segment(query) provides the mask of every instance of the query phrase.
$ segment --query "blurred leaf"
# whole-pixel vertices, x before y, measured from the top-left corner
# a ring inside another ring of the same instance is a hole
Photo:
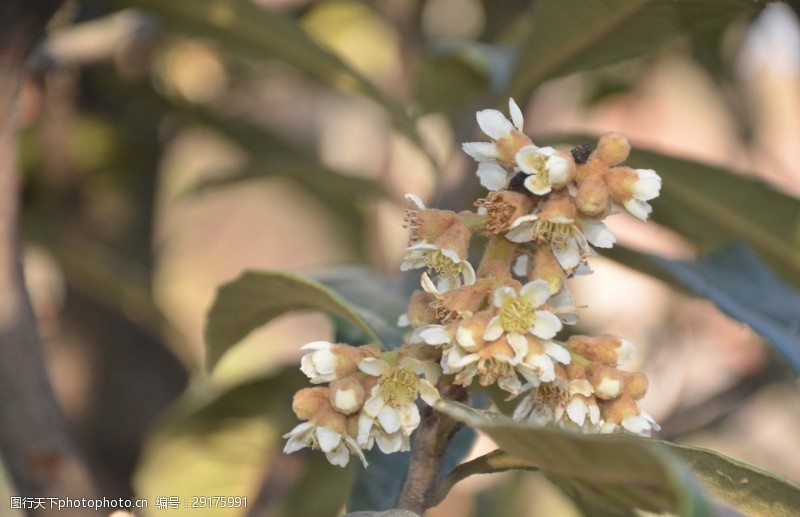
[[[663,183],[660,197],[653,201],[653,220],[676,231],[693,242],[703,251],[708,251],[734,241],[746,241],[779,273],[796,286],[800,287],[800,200],[775,190],[763,182],[733,173],[723,168],[640,149],[633,149],[626,164],[634,167],[655,169],[662,177]],[[574,144],[597,141],[597,137],[573,135],[569,137],[541,139],[549,143],[558,142]]]
[[[710,299],[727,315],[750,326],[753,330],[771,342],[780,353],[790,361],[796,370],[800,371],[800,293],[791,289],[773,273],[747,245],[735,244],[718,250],[713,253],[694,262],[671,261],[657,256],[649,256],[650,260],[672,275],[692,292]]]
[[[345,514],[341,517],[421,517],[417,514],[407,510],[394,509],[380,512],[370,511],[359,511]]]
[[[205,333],[207,352],[207,367],[210,371],[226,351],[258,327],[287,312],[317,310],[338,316],[356,325],[372,338],[376,344],[383,346],[383,342],[395,342],[401,338],[399,330],[394,324],[385,321],[367,308],[350,303],[337,293],[322,284],[303,277],[287,273],[264,271],[247,271],[238,278],[220,288],[207,319]]]
[[[108,0],[118,5],[146,9],[159,15],[169,27],[218,41],[223,47],[259,58],[271,57],[286,62],[322,82],[343,90],[354,90],[372,99],[386,111],[395,126],[429,157],[430,161],[434,161],[419,135],[414,120],[409,117],[401,107],[387,97],[376,87],[334,54],[320,47],[290,18],[280,13],[261,8],[248,0],[206,0],[202,2],[191,0]]]
[[[565,484],[579,497],[599,507],[626,513],[635,508],[653,512],[671,512],[681,515],[709,515],[708,504],[685,473],[656,441],[621,435],[586,435],[571,433],[548,427],[537,428],[520,424],[501,414],[482,411],[448,400],[441,400],[436,405],[437,409],[489,435],[502,449],[540,469],[549,476],[555,476],[558,484]]]
[[[282,434],[296,424],[290,408],[292,395],[306,384],[306,379],[296,368],[261,377],[223,390],[208,386],[186,393],[173,407],[146,442],[134,479],[136,494],[153,502],[158,497],[177,496],[181,502],[179,507],[168,511],[172,515],[189,517],[203,511],[191,508],[192,496],[215,495],[248,498],[248,507],[254,504],[262,484],[283,443]],[[311,454],[300,472],[293,472],[292,486],[285,502],[286,509],[278,515],[295,516],[293,505],[299,504],[305,516],[326,517],[332,509],[341,505],[349,482],[347,472],[328,464],[322,454]],[[247,516],[249,508],[215,508],[210,514],[228,517]],[[306,501],[291,499],[296,492],[303,492]],[[148,515],[160,515],[159,511],[150,509]],[[309,491],[315,495],[308,498]]]
[[[800,487],[785,478],[733,459],[711,450],[687,445],[667,444],[671,450],[682,458],[699,478],[710,493],[747,515],[760,515],[774,517],[788,517],[796,515],[800,504]]]
[[[528,29],[519,46],[519,57],[508,86],[509,95],[523,97],[526,93],[546,80],[580,70],[596,67],[639,55],[658,48],[674,37],[723,25],[743,14],[753,15],[763,8],[763,3],[746,0],[675,0],[667,2],[656,0],[609,0],[602,2],[587,2],[583,0],[539,0],[535,6]]]

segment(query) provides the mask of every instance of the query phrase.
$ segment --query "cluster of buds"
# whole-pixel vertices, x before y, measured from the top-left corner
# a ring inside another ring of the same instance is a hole
[[[463,150],[478,162],[477,177],[490,192],[475,203],[476,211],[455,212],[426,207],[418,196],[407,194],[406,225],[411,234],[401,270],[423,269],[420,289],[412,295],[407,312],[399,318],[398,325],[410,327],[405,344],[394,351],[381,353],[373,346],[357,348],[318,342],[305,346],[313,351],[303,357],[301,369],[314,384],[330,383],[325,387],[303,389],[295,396],[294,411],[303,422],[287,435],[286,453],[307,446],[323,450],[332,463],[345,466],[351,453],[362,456],[376,442],[383,453],[409,449],[409,436],[420,422],[417,398],[431,404],[448,386],[495,385],[519,401],[512,418],[538,426],[549,425],[589,433],[625,432],[647,436],[660,427],[638,404],[648,387],[645,374],[617,369],[633,354],[631,342],[612,335],[558,337],[565,326],[577,323],[577,309],[567,288],[567,280],[577,274],[591,274],[587,261],[597,247],[611,248],[616,240],[602,220],[622,208],[645,222],[651,211],[648,201],[658,196],[662,179],[652,170],[622,166],[631,149],[625,136],[612,132],[601,137],[595,149],[585,145],[566,151],[536,146],[523,131],[523,115],[517,104],[509,100],[510,120],[497,110],[478,111],[478,125],[493,141],[465,143]],[[476,234],[489,239],[477,270],[469,260],[469,246]]]

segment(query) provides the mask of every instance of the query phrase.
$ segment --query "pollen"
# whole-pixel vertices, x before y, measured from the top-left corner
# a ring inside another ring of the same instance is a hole
[[[394,405],[400,406],[407,405],[414,402],[417,398],[419,383],[419,378],[414,372],[401,368],[397,368],[391,370],[380,377],[378,382],[380,387],[381,393],[386,401]]]
[[[536,320],[536,314],[535,309],[531,303],[521,299],[515,299],[504,302],[500,316],[500,321],[503,328],[510,333],[524,334],[533,326]]]
[[[461,272],[461,266],[445,255],[439,250],[435,250],[425,255],[425,261],[429,274],[434,272],[445,277],[457,277]]]

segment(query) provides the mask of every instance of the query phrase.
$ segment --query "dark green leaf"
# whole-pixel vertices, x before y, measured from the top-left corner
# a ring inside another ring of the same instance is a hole
[[[695,293],[711,300],[724,312],[733,318],[747,324],[756,332],[772,343],[792,364],[796,370],[800,370],[800,294],[789,287],[772,273],[769,269],[750,248],[742,244],[736,244],[717,250],[713,253],[694,262],[674,261],[651,255],[649,259],[672,275],[688,289]]]
[[[636,508],[654,512],[672,512],[681,515],[709,515],[708,505],[691,480],[662,446],[655,441],[620,435],[584,435],[566,432],[552,428],[536,428],[520,424],[503,415],[477,410],[456,402],[441,400],[435,408],[486,433],[505,451],[528,462],[567,486],[577,496],[599,507],[624,513]]]
[[[207,350],[207,366],[210,371],[225,352],[255,329],[288,312],[318,310],[343,318],[357,326],[373,339],[375,343],[382,346],[384,342],[395,343],[403,338],[394,323],[384,321],[369,308],[349,303],[334,291],[315,281],[299,276],[287,273],[263,271],[248,271],[235,280],[222,286],[219,290],[206,322],[205,335]]]
[[[509,84],[510,96],[522,96],[545,80],[577,71],[611,63],[656,49],[674,37],[723,25],[742,15],[753,15],[763,8],[763,3],[744,0],[674,0],[669,2],[658,0],[608,0],[601,2],[587,2],[583,0],[539,0],[536,4],[528,30],[519,45],[519,57]]]
[[[192,0],[109,0],[118,5],[146,9],[159,15],[168,26],[196,35],[216,40],[225,48],[259,58],[276,58],[294,66],[318,80],[337,88],[356,91],[372,99],[388,113],[394,125],[416,145],[430,156],[417,131],[415,123],[402,108],[388,98],[371,83],[343,62],[339,57],[316,44],[298,25],[295,21],[280,13],[264,9],[247,0],[207,0],[200,2]]]
[[[354,480],[350,490],[346,510],[351,511],[369,510],[374,511],[387,510],[395,507],[398,501],[410,462],[410,452],[383,454],[376,446],[373,449],[364,453],[369,465],[366,469],[360,464],[356,464],[354,468]]]

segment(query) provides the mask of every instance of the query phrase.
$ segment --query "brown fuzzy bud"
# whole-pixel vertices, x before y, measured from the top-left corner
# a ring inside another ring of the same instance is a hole
[[[482,348],[485,344],[483,335],[490,320],[493,314],[489,311],[483,311],[465,320],[458,325],[455,337],[458,344],[465,350],[469,352],[473,352]]]
[[[649,381],[646,375],[641,372],[631,372],[626,374],[625,372],[623,394],[635,400],[638,400],[644,397],[649,386]]]
[[[516,153],[522,148],[532,143],[529,137],[518,130],[514,129],[506,136],[496,141],[495,144],[498,156],[497,159],[498,164],[509,169],[513,169],[516,165]]]
[[[572,351],[590,360],[604,365],[615,366],[628,359],[632,356],[633,346],[630,341],[616,336],[610,335],[590,336],[577,335],[569,337],[565,345]]]
[[[296,393],[293,398],[292,408],[296,416],[301,420],[309,420],[320,411],[323,406],[329,405],[328,401],[329,397],[329,389],[321,387],[314,387],[312,388],[303,388]]]
[[[345,378],[334,381],[330,383],[329,398],[331,406],[339,412],[346,415],[350,415],[358,411],[363,405],[366,395],[364,387],[356,376],[350,376]]]
[[[469,242],[472,234],[470,229],[457,218],[442,235],[431,241],[434,244],[440,249],[445,250],[447,249],[455,251],[458,256],[463,260],[467,258]]]
[[[595,395],[598,399],[605,400],[609,400],[617,398],[623,393],[624,385],[624,374],[618,370],[609,366],[595,365],[589,368],[589,380],[595,389]]]
[[[602,136],[598,142],[597,148],[590,157],[590,161],[595,161],[608,167],[622,163],[628,158],[631,147],[626,137],[619,133],[611,132]]]
[[[412,229],[417,240],[421,240],[427,242],[433,242],[447,232],[450,228],[458,219],[457,214],[453,211],[434,209],[422,209],[417,211],[414,218],[409,220],[408,226]]]
[[[604,174],[606,184],[612,198],[616,202],[621,204],[625,201],[630,200],[634,195],[634,189],[636,184],[640,177],[639,173],[635,170],[629,167],[614,167],[606,170]]]
[[[564,286],[566,279],[566,275],[562,267],[549,247],[539,247],[535,253],[532,260],[529,261],[528,268],[528,278],[531,280],[541,279],[546,281],[552,293],[556,293]]]
[[[639,415],[640,411],[635,400],[624,395],[615,399],[606,401],[602,400],[598,400],[598,405],[601,411],[601,416],[607,423],[620,424],[625,417],[632,415]]]
[[[412,327],[417,327],[429,324],[437,323],[439,320],[435,312],[431,307],[431,303],[435,301],[434,297],[429,293],[422,291],[415,291],[411,296],[407,312],[408,321]]]
[[[610,212],[610,201],[608,189],[601,175],[594,175],[579,183],[575,201],[578,209],[583,213],[591,217],[602,218]]]
[[[576,207],[569,195],[554,194],[549,197],[545,201],[541,203],[540,208],[539,216],[542,220],[553,221],[557,221],[563,219],[575,220],[576,216]]]

